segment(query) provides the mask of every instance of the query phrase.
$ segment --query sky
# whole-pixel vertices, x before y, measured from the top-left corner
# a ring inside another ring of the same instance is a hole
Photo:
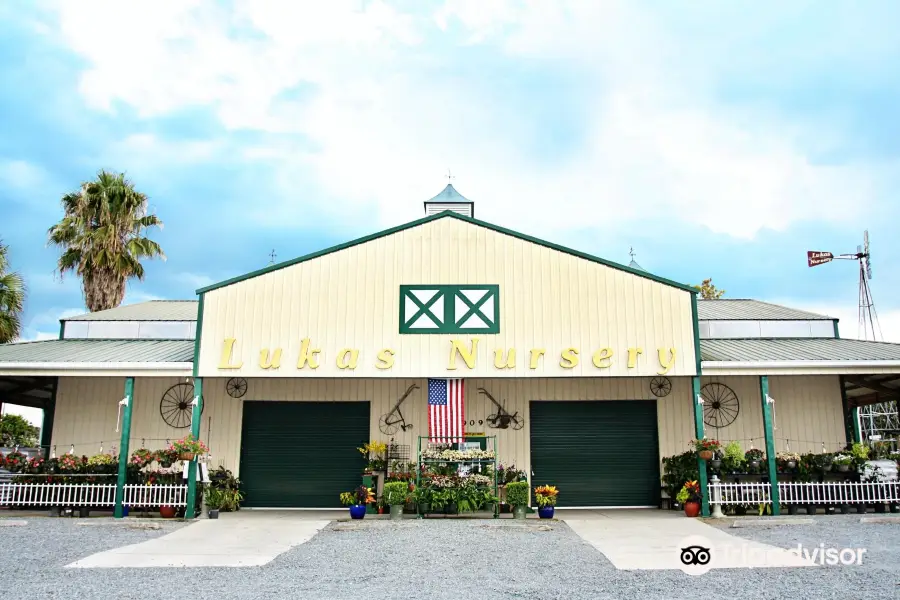
[[[57,337],[59,318],[85,311],[78,278],[54,273],[58,251],[46,244],[47,229],[61,217],[60,198],[103,169],[126,172],[166,226],[149,234],[163,246],[168,260],[147,262],[145,281],[129,284],[126,301],[193,298],[198,287],[266,266],[274,249],[278,262],[422,217],[422,203],[446,186],[448,168],[458,191],[473,201],[478,218],[626,264],[630,247],[647,271],[689,284],[709,277],[732,298],[755,297],[840,317],[843,337],[857,335],[858,269],[848,260],[808,269],[805,251],[854,252],[868,228],[871,242],[874,296],[884,338],[900,343],[900,237],[895,233],[900,217],[900,38],[894,33],[900,9],[898,2],[669,2],[632,0],[403,0],[307,1],[257,0],[153,2],[9,0],[0,6],[0,234],[28,287],[22,339]]]

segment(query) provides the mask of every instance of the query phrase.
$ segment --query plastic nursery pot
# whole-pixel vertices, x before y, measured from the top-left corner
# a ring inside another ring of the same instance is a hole
[[[514,519],[522,520],[526,519],[527,507],[523,505],[517,505],[513,507],[513,513]]]
[[[162,506],[159,508],[160,516],[163,518],[172,519],[170,518],[175,518],[176,514],[176,507],[172,506]]]
[[[794,504],[790,504],[789,506],[788,504],[788,511],[789,515],[797,515],[799,511],[799,506]]]
[[[358,520],[364,518],[366,513],[366,507],[363,503],[358,505],[353,505],[349,507],[350,514],[352,519]]]
[[[544,507],[540,507],[538,510],[539,518],[544,519],[552,519],[554,516],[554,506],[548,506]]]
[[[697,517],[700,512],[700,503],[696,502],[686,502],[684,505],[684,512],[687,517]]]
[[[401,505],[390,505],[390,519],[392,520],[403,519],[404,505],[400,504]]]
[[[713,452],[709,450],[703,450],[698,452],[700,458],[706,461],[712,460],[713,456]]]
[[[385,514],[385,507],[383,506],[378,506],[377,511],[378,514]]]
[[[717,459],[712,459],[710,462],[710,467],[713,469],[717,470],[721,468],[721,460]]]
[[[210,509],[208,512],[208,518],[211,519],[218,519],[219,517],[219,510],[217,509]]]
[[[841,465],[837,465],[837,471],[840,472],[848,472],[849,470],[849,465],[843,464],[839,464]]]
[[[845,505],[841,505],[840,509],[842,514],[849,514],[851,509],[850,505],[844,504]]]

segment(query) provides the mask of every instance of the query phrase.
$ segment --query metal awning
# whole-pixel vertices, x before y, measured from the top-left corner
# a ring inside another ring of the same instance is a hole
[[[836,338],[780,338],[776,339],[705,339],[700,341],[703,373],[708,374],[828,374],[866,375],[900,373],[900,344]]]
[[[191,373],[194,348],[194,340],[115,340],[63,339],[0,345],[0,375],[24,376],[115,375],[169,376]]]

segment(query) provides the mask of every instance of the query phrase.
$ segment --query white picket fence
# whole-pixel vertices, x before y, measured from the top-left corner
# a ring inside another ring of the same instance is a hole
[[[76,483],[0,483],[0,506],[17,507],[115,507],[116,484]],[[144,485],[127,483],[124,487],[124,506],[145,508],[164,506],[187,506],[187,486],[178,484]]]
[[[839,505],[900,503],[900,481],[884,482],[778,482],[778,491],[781,504],[790,504],[807,505],[812,504]],[[750,505],[771,504],[771,487],[769,483],[755,482],[712,482],[708,485],[710,504],[733,505],[743,504]]]

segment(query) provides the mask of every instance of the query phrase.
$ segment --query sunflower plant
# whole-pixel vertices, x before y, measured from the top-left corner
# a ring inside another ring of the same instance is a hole
[[[557,501],[558,489],[554,486],[545,485],[543,486],[539,486],[535,488],[535,501],[540,508],[555,506]]]

